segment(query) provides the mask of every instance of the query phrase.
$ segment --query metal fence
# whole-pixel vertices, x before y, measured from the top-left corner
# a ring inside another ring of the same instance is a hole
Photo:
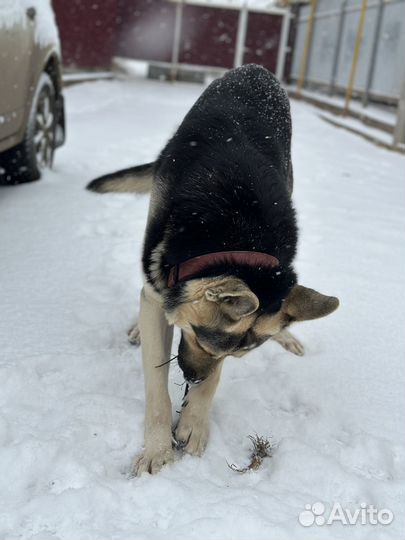
[[[306,87],[323,87],[331,93],[346,91],[350,78],[363,0],[319,0],[312,7],[314,14],[311,22],[311,5],[303,6],[299,12],[296,29],[296,36],[291,73],[291,80],[302,79]],[[404,83],[405,63],[405,0],[369,0],[364,15],[364,26],[360,43],[359,55],[353,83],[353,92],[361,95],[365,105],[369,99],[397,103]],[[308,32],[308,26],[312,23],[312,31]]]
[[[282,78],[288,49],[290,17],[289,9],[277,7],[270,2],[257,4],[244,2],[232,2],[225,0],[141,0],[105,0],[98,2],[91,0],[52,0],[61,37],[64,66],[71,68],[108,68],[116,55],[146,61],[152,64],[164,64],[175,69],[183,67],[203,70],[215,69],[223,71],[234,66],[252,62],[262,64]]]

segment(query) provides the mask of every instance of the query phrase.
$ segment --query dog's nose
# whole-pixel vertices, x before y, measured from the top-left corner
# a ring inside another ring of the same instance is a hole
[[[196,385],[202,382],[207,377],[202,376],[199,374],[190,366],[182,359],[179,358],[180,362],[178,362],[179,366],[183,372],[183,375],[187,383],[191,385]]]
[[[186,379],[186,382],[191,385],[197,385],[201,383],[205,380],[205,377],[199,377],[201,378],[196,378]]]
[[[191,385],[196,385],[200,383],[204,380],[205,380],[205,377],[199,376],[194,369],[186,367],[183,371],[183,375],[187,383]]]

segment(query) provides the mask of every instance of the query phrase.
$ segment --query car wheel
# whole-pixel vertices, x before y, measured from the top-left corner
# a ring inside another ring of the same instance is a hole
[[[38,180],[41,176],[41,171],[52,166],[55,144],[56,109],[55,90],[51,79],[47,73],[41,73],[33,98],[28,122],[23,141],[15,147],[5,152],[4,158],[5,179],[6,183],[14,184]]]

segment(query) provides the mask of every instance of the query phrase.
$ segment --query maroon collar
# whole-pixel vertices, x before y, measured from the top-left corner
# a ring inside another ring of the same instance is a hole
[[[279,260],[275,257],[266,253],[249,251],[224,251],[222,252],[217,252],[195,257],[173,266],[170,270],[168,278],[168,288],[173,287],[176,283],[192,279],[194,275],[205,269],[205,268],[214,264],[235,264],[235,263],[248,265],[254,267],[264,267],[273,268],[279,266]]]

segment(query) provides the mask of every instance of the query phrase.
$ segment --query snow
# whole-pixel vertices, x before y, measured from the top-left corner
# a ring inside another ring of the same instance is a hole
[[[35,41],[39,46],[44,47],[50,45],[57,44],[60,48],[58,31],[56,26],[55,19],[50,0],[0,0],[0,28],[11,28],[15,25],[20,24],[24,26],[28,23],[28,19],[26,15],[26,10],[33,7],[36,11],[35,22],[35,32],[34,37]]]
[[[127,78],[146,78],[148,73],[149,63],[145,61],[136,60],[128,58],[122,57],[114,56],[112,62],[112,68],[115,75],[123,75]]]
[[[63,73],[63,83],[74,83],[87,81],[94,80],[106,79],[110,79],[114,78],[114,74],[109,71],[99,71],[93,72],[79,71],[81,72]]]
[[[279,8],[276,0],[192,0],[190,3],[198,5],[198,4],[228,9],[239,9],[244,6],[247,6],[250,10],[262,12],[269,11],[282,11],[282,8]],[[182,0],[173,0],[177,2]]]
[[[155,477],[127,478],[132,458],[142,447],[144,396],[140,352],[127,343],[126,332],[136,315],[141,284],[140,257],[148,196],[98,195],[83,190],[86,183],[97,175],[153,159],[202,89],[195,84],[136,81],[93,81],[66,89],[68,140],[56,154],[55,168],[38,183],[2,188],[0,200],[0,357],[0,538],[44,538],[257,539],[396,539],[404,537],[404,389],[404,282],[404,207],[403,156],[376,147],[356,136],[325,123],[312,108],[301,102],[293,102],[295,199],[302,234],[296,266],[303,284],[340,297],[341,307],[331,317],[298,325],[292,330],[306,346],[306,355],[299,359],[270,342],[242,359],[228,358],[213,407],[210,443],[203,458],[181,457]],[[393,511],[395,517],[391,525],[299,525],[298,516],[308,504],[322,502],[328,510],[336,502],[354,511],[362,502]],[[246,436],[255,433],[272,438],[273,454],[256,473],[239,474],[228,468],[227,461],[242,467],[248,463],[250,442]],[[172,366],[170,377],[174,418],[183,392],[180,370]]]
[[[324,112],[319,113],[318,111],[319,116],[326,119],[336,123],[338,125],[356,130],[359,133],[374,140],[375,142],[385,144],[385,145],[394,147],[393,138],[393,134],[388,133],[377,128],[366,125],[359,120],[351,117],[347,117],[336,115],[332,113]]]
[[[378,121],[390,127],[394,128],[397,120],[397,109],[395,106],[391,106],[374,103],[369,103],[367,107],[363,106],[362,102],[357,99],[351,99],[349,106],[349,110],[363,118]],[[331,105],[339,108],[343,111],[345,104],[345,96],[334,95],[332,96],[319,92],[313,91],[306,89],[301,89],[301,96],[311,98],[319,102]],[[286,90],[293,92],[297,92],[297,87],[293,85],[289,85]]]

